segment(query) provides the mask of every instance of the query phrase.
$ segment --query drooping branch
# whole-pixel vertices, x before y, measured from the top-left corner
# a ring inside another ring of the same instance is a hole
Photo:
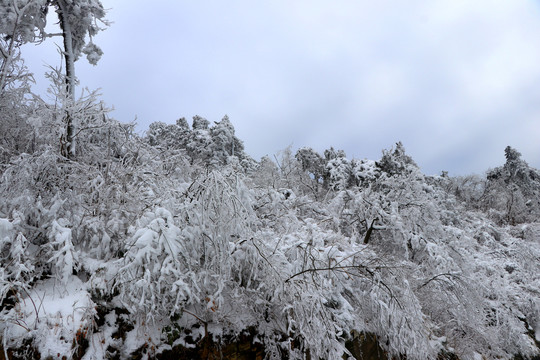
[[[301,275],[308,273],[336,271],[345,273],[350,276],[356,276],[360,277],[362,273],[351,274],[348,270],[363,270],[369,275],[368,279],[373,279],[375,276],[375,272],[367,267],[362,265],[344,265],[342,266],[333,266],[318,268],[311,268],[303,270],[290,276],[290,277],[284,281],[288,282],[294,278]],[[400,302],[394,294],[391,288],[385,283],[379,279],[377,283],[388,292],[389,296],[395,301],[400,308],[404,308]],[[378,266],[375,270],[387,267],[384,266]]]
[[[442,277],[445,277],[449,279],[457,278],[460,277],[456,274],[450,273],[440,273],[442,274],[438,274],[425,281],[422,285],[421,285],[416,289],[418,290],[426,286],[431,282],[437,280]]]

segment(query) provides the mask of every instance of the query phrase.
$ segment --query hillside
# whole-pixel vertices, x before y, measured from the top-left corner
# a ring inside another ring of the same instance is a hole
[[[505,149],[506,162],[483,177],[425,176],[399,143],[376,160],[348,159],[344,153],[330,148],[322,156],[308,147],[255,161],[246,154],[227,117],[211,126],[208,120],[195,116],[191,125],[183,118],[175,124],[153,123],[144,138],[135,134],[132,127],[107,118],[100,103],[91,95],[78,102],[80,117],[89,122],[78,142],[76,156],[65,158],[58,143],[58,109],[37,101],[24,131],[12,135],[18,146],[31,138],[31,148],[10,147],[6,141],[15,128],[4,129],[0,192],[0,319],[3,353],[8,359],[51,358],[95,359],[154,358],[200,358],[337,359],[363,355],[413,359],[455,359],[530,358],[538,355],[540,338],[540,171],[529,167],[514,148]]]

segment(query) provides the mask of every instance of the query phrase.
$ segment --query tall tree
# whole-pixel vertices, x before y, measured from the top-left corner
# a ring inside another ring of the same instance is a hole
[[[95,65],[102,55],[102,50],[93,43],[92,39],[101,29],[98,24],[108,25],[105,16],[106,12],[100,0],[0,0],[0,34],[4,36],[0,46],[0,53],[2,62],[0,68],[0,89],[4,89],[13,58],[19,45],[29,42],[41,40],[58,34],[49,34],[45,33],[46,17],[49,8],[53,7],[57,13],[63,39],[63,55],[65,60],[66,92],[66,110],[65,119],[66,129],[65,140],[66,144],[64,153],[65,157],[73,157],[75,153],[75,127],[73,115],[70,110],[70,104],[75,100],[75,85],[76,81],[74,64],[79,58],[81,54],[85,54],[89,62]]]
[[[75,97],[75,61],[77,61],[82,53],[86,54],[88,60],[91,64],[95,65],[102,55],[102,50],[92,42],[92,38],[101,29],[98,25],[98,21],[106,25],[108,24],[105,19],[105,11],[100,0],[54,0],[49,3],[55,7],[58,17],[62,32],[64,47],[63,53],[65,61],[66,89],[68,107],[66,107],[65,121],[66,127],[66,151],[64,155],[69,158],[75,156],[76,147],[75,130],[75,126],[73,116],[69,110],[69,103],[74,101]],[[87,43],[87,36],[89,40]]]

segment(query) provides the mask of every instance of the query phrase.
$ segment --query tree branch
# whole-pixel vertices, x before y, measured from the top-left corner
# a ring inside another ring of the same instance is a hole
[[[420,286],[416,289],[418,290],[424,287],[430,283],[431,282],[438,279],[440,277],[454,278],[458,278],[459,277],[457,274],[447,273],[443,273],[436,275],[426,281]]]

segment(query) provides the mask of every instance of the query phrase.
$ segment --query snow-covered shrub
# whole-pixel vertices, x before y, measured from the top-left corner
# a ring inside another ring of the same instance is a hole
[[[79,253],[75,248],[72,241],[72,230],[69,228],[61,225],[60,223],[66,223],[65,219],[59,219],[57,220],[53,220],[48,234],[49,240],[48,245],[51,251],[51,256],[48,261],[52,266],[54,270],[53,275],[66,285],[74,270],[79,270]]]
[[[233,243],[246,239],[251,230],[250,224],[252,213],[249,203],[249,194],[239,178],[233,174],[225,175],[215,171],[196,179],[186,191],[184,200],[174,217],[170,211],[163,208],[157,208],[145,214],[137,223],[137,229],[126,245],[124,260],[125,266],[121,268],[118,283],[126,303],[132,311],[152,317],[158,315],[170,316],[183,310],[188,305],[201,304],[218,307],[223,304],[222,292],[231,278],[231,254]]]
[[[384,282],[393,293],[399,294],[405,291],[408,295],[404,302],[396,295],[397,300],[407,304],[418,304],[418,316],[414,316],[412,311],[403,315],[408,320],[426,317],[423,327],[428,331],[425,335],[417,332],[410,337],[427,340],[437,348],[453,352],[465,357],[474,357],[475,351],[493,357],[499,354],[509,357],[516,353],[529,354],[534,350],[521,314],[535,312],[530,310],[530,304],[519,301],[528,290],[515,288],[521,281],[508,282],[504,269],[505,263],[516,261],[512,252],[508,251],[508,244],[500,245],[506,235],[503,229],[495,230],[496,224],[483,224],[475,213],[470,212],[442,187],[411,168],[411,171],[389,176],[383,174],[368,187],[339,192],[326,208],[332,211],[334,220],[342,233],[356,242],[368,243],[381,263],[389,265],[390,271],[401,278],[407,279],[407,286],[394,281],[395,277],[386,278]],[[389,327],[370,330],[381,339],[388,339],[389,352],[398,353],[402,352],[394,347],[406,338],[402,335],[392,339]],[[413,354],[419,348],[409,347]],[[380,312],[375,318],[385,318]],[[526,265],[520,261],[518,268]],[[494,316],[491,309],[497,309]],[[483,227],[490,229],[486,232]]]
[[[13,305],[18,300],[14,297],[19,297],[30,288],[34,267],[28,252],[28,242],[22,233],[17,232],[15,225],[7,219],[0,218],[0,304],[6,304],[10,303]],[[5,315],[4,305],[0,305],[0,318]]]
[[[187,274],[184,258],[186,254],[182,243],[181,230],[175,225],[172,214],[164,208],[157,208],[152,211],[147,211],[137,223],[137,230],[126,244],[125,253],[119,273],[118,281],[116,286],[120,289],[121,297],[133,314],[146,314],[149,320],[158,315],[171,315],[181,310],[185,302],[191,300],[191,289],[183,283]]]

